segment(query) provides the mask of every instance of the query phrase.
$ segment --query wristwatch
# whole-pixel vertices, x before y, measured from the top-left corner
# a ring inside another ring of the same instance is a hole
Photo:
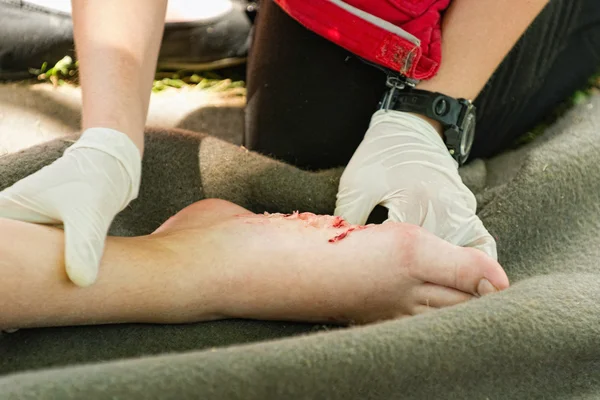
[[[397,77],[388,77],[387,83],[388,89],[380,102],[379,109],[401,111],[423,115],[441,123],[443,130],[444,141],[452,157],[458,162],[459,166],[463,165],[468,158],[474,141],[476,122],[476,109],[470,100],[462,99],[457,99],[438,93],[414,89],[411,81]]]

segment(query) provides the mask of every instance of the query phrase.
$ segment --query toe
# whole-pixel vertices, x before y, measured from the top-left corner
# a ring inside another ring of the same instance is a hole
[[[412,315],[418,315],[423,314],[437,310],[438,310],[438,308],[431,306],[424,305],[421,304],[415,305],[412,310]]]
[[[462,303],[476,298],[473,295],[456,289],[429,283],[426,283],[414,289],[414,293],[415,297],[420,304],[431,307],[440,308],[447,307]]]
[[[419,235],[414,235],[415,239],[411,253],[411,259],[407,261],[411,277],[471,294],[482,295],[505,289],[509,286],[509,280],[500,264],[483,252],[476,249],[455,246],[423,230]],[[483,278],[489,281],[492,286],[480,285]],[[478,289],[487,288],[483,293],[478,293]]]

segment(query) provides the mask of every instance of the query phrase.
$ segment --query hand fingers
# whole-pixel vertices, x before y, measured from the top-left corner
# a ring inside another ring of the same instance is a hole
[[[0,192],[0,218],[19,220],[25,222],[43,224],[58,224],[62,222],[58,219],[54,218],[38,210],[44,210],[44,207],[43,207],[30,198],[18,195],[5,190],[6,191]]]
[[[388,221],[409,223],[415,225],[422,226],[427,211],[420,205],[420,199],[416,198],[405,191],[399,192],[390,197],[391,198],[382,202],[380,204],[388,209]]]
[[[475,248],[482,251],[495,260],[498,260],[497,251],[496,240],[492,237],[484,226],[481,220],[477,217],[474,218],[477,218],[473,221],[473,225],[470,229],[472,233],[471,234],[466,242],[461,244],[466,247],[470,247]]]
[[[369,216],[377,204],[377,201],[371,197],[365,196],[360,190],[343,189],[337,194],[336,208],[334,212],[334,216],[339,216],[343,218],[351,224],[364,225],[367,221]]]
[[[418,225],[430,232],[454,245],[477,248],[495,260],[497,260],[496,242],[488,232],[479,218],[475,213],[475,205],[462,201],[444,203],[435,207],[430,203],[424,206],[420,203],[422,197],[412,195],[408,198],[396,195],[380,204],[388,208],[389,221],[405,222]],[[460,199],[458,195],[450,198]]]
[[[94,210],[91,208],[87,209],[81,209],[69,210],[69,214],[64,219],[65,241],[65,254],[66,272],[72,282],[79,286],[84,287],[89,286],[95,282],[97,278],[100,262],[103,254],[108,228],[100,221],[92,216]]]

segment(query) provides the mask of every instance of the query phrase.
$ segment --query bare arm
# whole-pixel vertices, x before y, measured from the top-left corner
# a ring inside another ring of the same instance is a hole
[[[80,66],[80,76],[83,93],[83,129],[94,127],[111,128],[127,134],[142,153],[144,144],[143,131],[146,120],[152,84],[162,37],[167,4],[167,0],[72,0],[75,42]]]
[[[438,74],[433,78],[418,85],[419,89],[439,92],[458,98],[475,99],[498,66],[523,33],[548,2],[548,0],[453,0],[443,20],[442,63]]]

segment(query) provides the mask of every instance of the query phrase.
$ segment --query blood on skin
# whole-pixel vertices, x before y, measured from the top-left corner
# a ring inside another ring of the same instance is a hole
[[[320,228],[345,229],[344,231],[329,239],[328,243],[335,243],[340,241],[347,237],[351,232],[363,230],[372,225],[352,225],[339,216],[319,215],[307,212],[301,213],[296,211],[290,214],[274,213],[265,213],[261,215],[251,214],[253,215],[238,215],[241,217],[254,217],[272,219],[282,219],[303,221],[305,226]]]
[[[353,229],[352,228],[348,230],[328,240],[330,244],[331,243],[334,243],[339,241],[345,238]]]
[[[334,243],[340,241],[348,236],[351,232],[363,230],[367,228],[372,225],[366,225],[362,226],[355,226],[350,228],[344,232],[330,239],[329,238],[329,243]]]
[[[347,227],[349,224],[342,218],[338,216],[334,218],[336,219],[332,225],[333,228],[338,228]]]

